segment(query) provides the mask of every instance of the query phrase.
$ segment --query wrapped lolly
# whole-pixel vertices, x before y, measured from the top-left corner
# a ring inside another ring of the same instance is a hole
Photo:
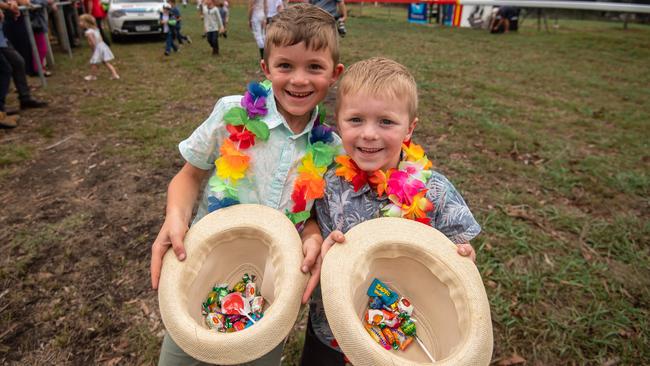
[[[398,294],[390,289],[389,287],[379,280],[375,278],[368,289],[367,294],[369,296],[374,296],[379,297],[383,304],[390,307],[393,304],[398,300]]]
[[[255,296],[251,302],[251,311],[254,313],[261,313],[263,309],[264,303],[264,298],[261,296]]]
[[[408,336],[415,336],[416,332],[416,326],[412,319],[409,319],[404,321],[401,325],[400,329]]]
[[[251,301],[255,298],[256,292],[256,285],[254,282],[250,282],[246,284],[245,289],[244,297],[248,300],[246,301]]]
[[[400,329],[395,329],[392,331],[395,337],[395,338],[400,350],[404,351],[413,340],[413,337],[408,336]]]
[[[228,285],[226,284],[218,284],[213,287],[213,292],[217,292],[217,303],[220,307],[222,298],[229,294],[230,292],[228,289]]]
[[[404,313],[408,315],[410,317],[412,314],[413,310],[413,306],[409,300],[403,297],[401,297],[397,303],[397,306],[400,313]]]
[[[244,299],[241,293],[237,292],[233,292],[224,297],[222,301],[221,307],[221,311],[223,314],[234,315],[239,315],[246,314],[250,313],[250,306],[249,302]]]
[[[380,310],[368,309],[366,313],[366,317],[365,318],[367,323],[373,325],[386,324],[386,322],[392,323],[397,316],[396,315],[385,310]]]
[[[224,314],[216,313],[209,313],[206,317],[205,319],[207,324],[210,329],[213,329],[218,331],[222,331],[225,327],[225,319],[223,315]]]
[[[240,331],[246,328],[246,323],[247,323],[246,319],[241,319],[233,324],[233,328],[237,331]]]
[[[392,349],[391,348],[391,347],[387,342],[379,327],[377,326],[373,326],[369,324],[364,324],[365,328],[372,338],[383,347],[388,350]]]
[[[246,283],[243,281],[238,281],[233,287],[233,289],[235,292],[244,293],[246,288]]]
[[[398,345],[395,337],[392,331],[389,327],[383,327],[381,330],[387,342],[392,348],[396,350],[398,349]]]

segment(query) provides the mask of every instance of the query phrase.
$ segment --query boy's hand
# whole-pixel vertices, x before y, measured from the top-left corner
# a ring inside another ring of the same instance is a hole
[[[151,274],[151,284],[153,289],[157,289],[160,277],[162,266],[162,261],[165,254],[171,245],[177,257],[180,261],[184,260],[186,256],[183,241],[185,235],[189,228],[187,224],[183,220],[167,216],[159,233],[152,246],[152,255],[150,268]]]
[[[327,252],[336,242],[343,243],[345,239],[341,231],[335,230],[325,240],[321,241],[321,235],[307,237],[303,243],[303,251],[305,258],[301,269],[306,274],[308,270],[311,275],[302,298],[302,304],[306,304],[309,300],[313,291],[319,283],[322,263],[324,256],[323,250]]]
[[[458,254],[465,257],[468,257],[473,261],[471,262],[475,262],[476,258],[476,253],[474,249],[471,244],[467,243],[457,244],[457,250]]]

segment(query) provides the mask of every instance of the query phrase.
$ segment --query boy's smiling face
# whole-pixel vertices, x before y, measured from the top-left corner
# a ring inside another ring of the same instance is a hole
[[[343,70],[343,64],[335,65],[329,49],[322,49],[317,51],[307,48],[302,42],[292,46],[282,46],[272,47],[267,62],[261,60],[261,66],[267,79],[271,80],[274,95],[278,110],[285,118],[295,132],[301,132],[308,122],[312,111],[326,96],[329,88],[338,78]]]
[[[379,169],[386,170],[390,168],[396,168],[399,163],[402,143],[410,138],[417,122],[417,117],[410,121],[408,105],[405,100],[388,96],[375,96],[360,92],[342,96],[336,117],[339,130],[345,151],[357,164],[363,171],[372,172]]]

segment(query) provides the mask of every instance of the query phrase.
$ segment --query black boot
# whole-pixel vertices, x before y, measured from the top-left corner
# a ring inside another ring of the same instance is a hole
[[[264,59],[264,48],[261,48],[259,49],[260,53],[260,58],[263,59]]]

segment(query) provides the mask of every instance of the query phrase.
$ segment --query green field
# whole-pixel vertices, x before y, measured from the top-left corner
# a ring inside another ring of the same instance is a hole
[[[414,141],[424,146],[436,169],[448,176],[467,200],[484,232],[473,242],[491,306],[495,344],[493,362],[508,365],[521,355],[528,365],[588,364],[593,365],[650,365],[649,313],[650,289],[650,27],[632,24],[624,31],[620,23],[561,20],[556,30],[537,32],[535,21],[527,21],[518,33],[492,36],[485,31],[407,24],[404,10],[353,6],[347,36],[340,41],[343,64],[374,56],[390,57],[408,66],[419,82],[420,120]],[[157,312],[157,297],[148,285],[149,248],[163,219],[166,184],[182,163],[175,146],[208,116],[218,97],[241,93],[247,81],[259,79],[258,52],[246,22],[244,7],[233,7],[228,39],[220,38],[221,57],[212,57],[198,18],[189,7],[183,10],[185,31],[195,42],[166,58],[162,40],[113,44],[122,81],[110,81],[105,69],[96,83],[84,83],[90,51],[85,46],[75,49],[73,59],[56,52],[55,75],[35,94],[52,102],[49,111],[26,112],[18,129],[0,132],[0,182],[8,211],[0,216],[0,246],[6,254],[0,270],[1,296],[0,359],[8,363],[151,363],[157,360],[163,327]],[[294,366],[299,358],[304,319],[296,327],[285,353],[285,364]],[[33,313],[24,310],[27,299],[52,299],[53,305]],[[90,163],[77,173],[87,182],[76,186],[63,173],[86,162]],[[50,146],[71,135],[80,146],[77,150],[65,142],[63,154]],[[62,169],[48,174],[37,167],[49,161]],[[42,216],[49,208],[44,202],[61,208],[60,214]],[[67,282],[58,285],[46,272]],[[91,239],[76,239],[83,232]]]

